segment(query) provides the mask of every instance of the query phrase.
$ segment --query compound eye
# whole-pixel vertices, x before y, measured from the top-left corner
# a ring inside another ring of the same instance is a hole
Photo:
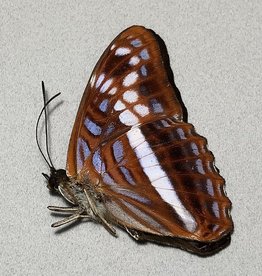
[[[62,169],[57,170],[53,169],[51,171],[50,177],[47,178],[46,175],[44,175],[47,180],[48,180],[48,184],[47,186],[50,191],[58,191],[58,188],[61,183],[68,181],[68,178],[66,174],[66,171]]]
[[[50,177],[47,187],[52,191],[57,191],[58,189],[59,184],[58,179],[54,177]]]

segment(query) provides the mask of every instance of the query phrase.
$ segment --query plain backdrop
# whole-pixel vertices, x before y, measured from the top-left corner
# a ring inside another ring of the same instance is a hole
[[[261,259],[262,253],[262,217],[261,159],[262,117],[261,107],[262,101],[261,69],[262,61],[262,1],[145,1],[141,0],[119,1],[1,1],[0,17],[1,29],[0,46],[1,50],[0,113],[1,190],[0,197],[1,210],[0,237],[0,275],[262,275]],[[63,231],[56,231],[49,226],[59,218],[52,216],[46,206],[63,204],[60,199],[49,194],[42,173],[49,171],[35,144],[35,122],[42,106],[41,81],[45,81],[49,96],[62,91],[61,99],[52,105],[50,118],[51,154],[56,168],[65,168],[68,141],[80,99],[94,65],[106,47],[119,32],[135,23],[152,29],[162,37],[168,49],[176,83],[188,112],[188,120],[195,125],[197,131],[208,139],[209,147],[216,156],[216,164],[227,183],[226,190],[233,203],[232,215],[235,227],[230,246],[216,255],[208,258],[200,258],[178,249],[150,244],[138,245],[125,233],[120,230],[118,239],[111,236],[102,226],[86,222],[78,224]]]

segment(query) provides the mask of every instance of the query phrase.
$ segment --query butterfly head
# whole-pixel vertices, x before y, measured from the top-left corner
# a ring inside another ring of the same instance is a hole
[[[50,176],[47,176],[49,175],[43,173],[43,175],[48,181],[47,188],[51,191],[58,191],[59,185],[62,183],[70,181],[66,174],[66,171],[62,169],[57,170],[52,167],[50,169]]]
[[[43,175],[47,180],[48,182],[47,187],[50,191],[59,193],[61,195],[69,202],[73,204],[75,204],[75,200],[71,190],[72,188],[71,181],[67,175],[66,176],[66,171],[62,169],[59,169],[57,170],[52,167],[50,169],[50,176],[46,174],[43,173]]]

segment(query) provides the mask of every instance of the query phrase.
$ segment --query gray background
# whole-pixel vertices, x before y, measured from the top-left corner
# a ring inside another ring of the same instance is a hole
[[[261,257],[262,251],[261,226],[262,195],[261,182],[261,136],[262,132],[261,93],[261,36],[262,1],[133,1],[0,1],[1,38],[0,125],[1,141],[0,145],[1,159],[0,168],[1,174],[0,275],[201,275],[262,275]],[[143,25],[156,31],[166,42],[176,82],[189,113],[189,121],[193,123],[199,133],[207,137],[209,146],[216,156],[216,164],[227,181],[227,192],[233,203],[232,214],[236,228],[230,246],[213,257],[200,258],[177,249],[148,244],[139,246],[123,232],[119,231],[119,238],[113,238],[101,226],[86,222],[57,234],[49,225],[58,219],[50,215],[45,206],[63,204],[59,198],[50,196],[41,173],[49,171],[35,144],[35,123],[42,105],[40,80],[45,81],[49,96],[62,91],[62,103],[51,113],[51,153],[56,167],[64,168],[69,137],[80,99],[94,65],[105,48],[120,31],[134,24]]]

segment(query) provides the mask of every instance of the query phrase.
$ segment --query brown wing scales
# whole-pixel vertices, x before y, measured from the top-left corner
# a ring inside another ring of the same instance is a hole
[[[182,117],[182,111],[173,89],[170,84],[163,63],[160,53],[160,48],[154,37],[153,33],[142,27],[135,27],[125,31],[116,38],[103,54],[94,71],[84,93],[75,122],[70,141],[68,153],[67,170],[69,175],[76,176],[82,167],[77,167],[77,145],[79,137],[83,138],[88,141],[89,147],[93,149],[105,140],[116,137],[128,131],[132,126],[150,121],[160,117],[175,116],[180,120]],[[125,49],[129,49],[130,53],[125,54]],[[87,120],[89,123],[87,128],[85,123]],[[115,134],[111,137],[112,132]]]
[[[233,225],[229,212],[231,203],[224,193],[224,181],[215,168],[213,155],[207,148],[207,140],[196,133],[193,126],[182,121],[182,109],[176,95],[176,89],[171,85],[161,53],[159,44],[153,32],[137,25],[122,32],[109,46],[100,59],[93,72],[82,98],[72,133],[68,150],[67,171],[68,175],[77,178],[81,183],[87,174],[96,189],[104,195],[106,206],[113,218],[119,225],[147,233],[159,235],[183,238],[204,242],[215,241],[219,239],[232,231]]]

